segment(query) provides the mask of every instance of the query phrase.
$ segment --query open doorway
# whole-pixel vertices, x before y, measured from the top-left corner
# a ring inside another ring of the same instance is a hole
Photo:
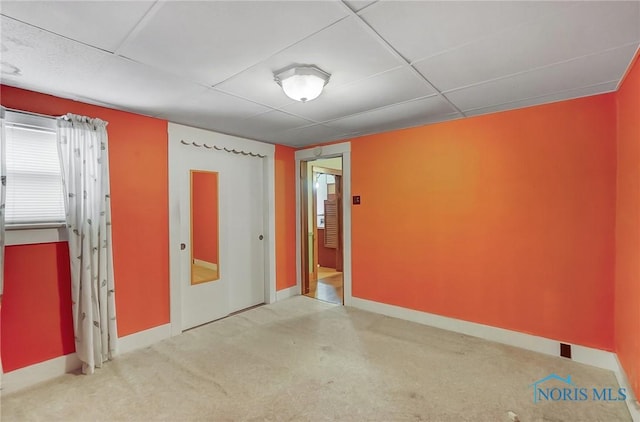
[[[302,293],[307,296],[332,303],[344,304],[343,250],[342,221],[343,192],[342,181],[342,157],[323,159],[306,162],[306,169],[303,184],[303,197],[305,198],[302,218],[307,240],[304,256]]]

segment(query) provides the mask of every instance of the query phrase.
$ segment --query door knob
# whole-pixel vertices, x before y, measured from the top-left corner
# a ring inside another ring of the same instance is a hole
[[[265,237],[261,234],[261,236],[260,234],[258,238],[260,239],[258,240],[263,240],[264,238]]]
[[[181,243],[180,246],[180,250],[184,250],[186,249],[186,245],[185,243]]]

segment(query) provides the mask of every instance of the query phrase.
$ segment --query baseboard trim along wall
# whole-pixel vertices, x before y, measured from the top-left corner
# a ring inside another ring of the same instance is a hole
[[[367,311],[414,322],[442,329],[488,340],[553,356],[559,356],[559,341],[504,329],[423,312],[359,298],[353,297],[350,306]],[[81,363],[76,354],[73,353],[3,374],[1,380],[1,389],[3,394],[14,392],[68,373],[80,368]],[[640,422],[640,404],[633,394],[623,369],[614,353],[572,344],[572,360],[596,367],[613,371],[621,387],[625,387],[628,393],[627,406],[634,422]],[[118,347],[118,355],[144,348],[171,337],[171,323],[160,326],[119,338]],[[293,286],[276,292],[277,302],[299,295],[298,286]]]
[[[518,332],[424,312],[353,297],[352,306],[364,310],[402,319],[463,334],[517,347],[549,355],[559,356],[559,341],[533,335]],[[618,371],[618,365],[614,353],[572,344],[572,360],[593,366],[614,371]]]
[[[14,392],[57,377],[76,370],[81,367],[81,362],[77,357],[76,352],[70,354],[45,361],[9,372],[2,374],[2,394]]]
[[[633,391],[628,380],[621,364],[616,355],[616,360],[618,364],[619,368],[615,373],[617,379],[620,386],[626,389],[628,397],[627,400],[627,405],[633,421],[636,422],[640,422],[640,397],[633,397]]]
[[[553,356],[559,356],[560,348],[560,341],[518,332],[424,312],[354,297],[350,306],[367,311],[414,322],[442,329],[488,340]],[[613,371],[621,387],[625,387],[629,395],[626,402],[634,422],[640,422],[640,406],[636,398],[631,396],[632,391],[615,353],[577,345],[571,344],[572,352],[572,360],[581,363],[596,367]]]
[[[280,290],[276,292],[276,301],[279,301],[287,299],[296,296],[300,294],[299,286],[295,285],[294,286]]]
[[[14,392],[57,377],[81,368],[81,363],[75,352],[71,354],[59,357],[2,374],[2,394]],[[171,337],[171,324],[167,324],[156,327],[119,338],[116,359],[120,355],[139,349],[147,347],[167,338]]]
[[[117,348],[119,355],[150,346],[158,342],[171,337],[171,323],[159,326],[119,338]]]

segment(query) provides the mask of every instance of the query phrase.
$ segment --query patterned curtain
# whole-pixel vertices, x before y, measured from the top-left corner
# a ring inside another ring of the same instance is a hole
[[[4,283],[4,257],[5,235],[5,229],[4,225],[5,219],[5,207],[6,185],[6,172],[5,149],[5,115],[6,111],[4,107],[0,107],[0,267],[3,271],[0,271],[0,309],[2,299]]]
[[[77,355],[83,363],[83,373],[90,374],[115,354],[117,340],[112,252],[108,152],[107,123],[98,119],[68,114],[58,119],[58,142],[63,182],[71,268],[73,317]]]
[[[6,171],[5,148],[5,108],[0,106],[0,313],[2,306],[3,291],[4,285],[4,260],[5,238],[5,208],[6,186]],[[0,351],[0,387],[1,387],[2,361]]]

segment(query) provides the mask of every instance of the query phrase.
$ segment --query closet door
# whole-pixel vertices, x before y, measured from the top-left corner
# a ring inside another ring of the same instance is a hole
[[[263,303],[265,291],[264,278],[265,271],[264,252],[263,212],[264,206],[263,159],[229,152],[192,147],[183,149],[180,159],[180,236],[185,247],[180,256],[180,269],[182,329],[188,329],[224,317],[230,313]],[[216,251],[207,255],[203,252],[207,247]],[[211,230],[217,225],[217,233]]]
[[[265,297],[264,276],[264,245],[265,241],[263,227],[264,215],[263,211],[265,199],[263,185],[263,160],[261,159],[230,155],[228,159],[230,165],[223,177],[224,181],[222,193],[224,198],[229,198],[222,205],[224,224],[222,249],[224,262],[228,262],[228,268],[223,268],[223,273],[229,283],[229,312],[235,312],[264,302]]]

